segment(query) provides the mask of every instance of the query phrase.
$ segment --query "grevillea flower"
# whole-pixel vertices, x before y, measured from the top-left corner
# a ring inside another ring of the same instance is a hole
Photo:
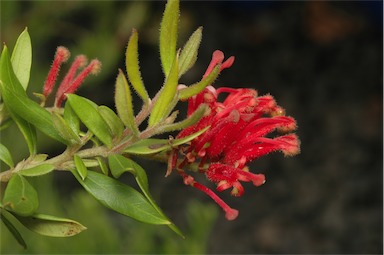
[[[217,190],[221,191],[232,188],[231,195],[240,196],[245,192],[241,182],[251,182],[256,186],[262,185],[265,181],[265,176],[261,174],[255,174],[250,171],[247,164],[262,156],[275,151],[281,151],[286,156],[292,156],[300,153],[300,143],[298,138],[295,134],[289,133],[296,129],[296,122],[292,117],[284,116],[284,110],[275,101],[271,95],[259,96],[256,90],[243,88],[237,89],[224,87],[216,89],[212,86],[208,86],[200,93],[188,99],[188,116],[192,114],[200,105],[205,104],[210,108],[205,115],[194,125],[183,130],[178,134],[177,138],[185,137],[209,126],[208,130],[193,140],[186,146],[174,150],[170,157],[168,170],[175,169],[184,179],[184,184],[192,186],[204,192],[223,208],[226,213],[226,218],[231,221],[237,217],[238,211],[231,208],[210,189],[195,181],[193,177],[185,173],[184,168],[193,163],[198,165],[199,172],[204,173],[209,180],[217,184]],[[230,67],[234,61],[233,56],[223,63],[224,57],[222,51],[215,51],[211,62],[204,76],[208,75],[218,63],[222,69]],[[218,99],[220,94],[226,94],[226,97],[221,103]],[[180,156],[184,156],[180,161],[176,160]]]
[[[74,93],[79,87],[83,82],[87,76],[91,73],[95,75],[100,71],[101,67],[101,62],[96,59],[92,60],[87,67],[87,58],[83,55],[78,55],[75,59],[71,66],[66,75],[63,79],[56,93],[55,100],[55,106],[59,107],[64,99],[66,98],[65,94]],[[69,50],[62,46],[59,46],[56,51],[53,63],[49,72],[43,88],[43,93],[45,97],[48,97],[52,91],[58,76],[61,64],[67,61],[70,55]],[[78,75],[77,73],[81,67],[82,68],[85,67]]]

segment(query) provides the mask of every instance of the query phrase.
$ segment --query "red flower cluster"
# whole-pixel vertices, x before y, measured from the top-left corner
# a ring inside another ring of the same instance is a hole
[[[284,110],[278,106],[271,95],[258,96],[256,91],[252,89],[236,89],[223,87],[218,89],[209,86],[188,101],[188,117],[202,104],[208,105],[209,110],[203,118],[196,124],[183,130],[178,134],[177,138],[181,138],[194,133],[210,125],[208,130],[190,142],[188,146],[174,151],[171,157],[169,169],[176,169],[183,177],[185,183],[203,191],[224,209],[228,221],[237,218],[238,211],[231,208],[211,190],[196,181],[182,169],[192,163],[198,163],[200,172],[204,172],[209,180],[217,184],[217,190],[221,191],[232,188],[231,195],[240,196],[245,192],[241,182],[251,182],[256,186],[262,185],[265,181],[265,175],[251,173],[246,165],[250,162],[273,151],[281,151],[287,156],[292,156],[298,154],[300,150],[300,143],[298,137],[294,134],[286,134],[296,129],[296,121],[291,117],[284,116]],[[223,63],[224,57],[222,51],[215,51],[212,60],[204,76],[209,74],[216,65],[220,65],[221,69],[229,67],[233,64],[233,56]],[[266,136],[276,130],[285,134],[272,138]],[[218,102],[218,96],[224,93],[228,94],[223,102]],[[184,159],[177,163],[177,157],[180,154],[184,155]]]
[[[96,74],[100,71],[101,67],[101,63],[99,60],[95,59],[90,62],[88,66],[86,66],[87,62],[87,58],[83,55],[78,55],[75,59],[66,75],[63,79],[56,93],[55,100],[55,106],[59,107],[64,99],[66,98],[65,94],[70,94],[75,92],[89,74]],[[46,99],[50,95],[52,91],[58,76],[61,65],[69,59],[70,53],[66,47],[59,46],[56,51],[53,63],[49,72],[43,88],[43,93]],[[76,77],[75,76],[78,70],[85,67]]]

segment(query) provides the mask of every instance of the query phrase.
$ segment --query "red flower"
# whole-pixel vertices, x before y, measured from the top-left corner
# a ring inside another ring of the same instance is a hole
[[[251,182],[256,186],[262,185],[265,181],[264,174],[252,174],[246,165],[252,161],[271,152],[280,151],[287,156],[292,156],[300,153],[300,143],[298,137],[294,134],[287,134],[296,129],[296,121],[291,117],[284,116],[284,110],[278,106],[271,95],[258,96],[256,90],[243,88],[239,89],[222,87],[216,90],[213,86],[209,86],[200,93],[188,100],[188,117],[202,104],[208,104],[209,110],[205,116],[196,124],[185,129],[178,134],[176,138],[181,138],[194,133],[208,126],[211,126],[206,132],[191,141],[189,145],[173,152],[171,156],[169,169],[175,169],[183,176],[185,184],[190,185],[203,191],[224,209],[227,219],[231,220],[237,217],[238,212],[231,208],[212,191],[203,185],[198,183],[189,175],[184,172],[183,168],[192,163],[198,163],[200,172],[204,173],[209,180],[217,184],[217,190],[221,191],[232,188],[231,195],[240,196],[245,192],[241,182]],[[208,75],[217,64],[221,64],[221,69],[230,67],[234,61],[233,56],[223,63],[224,57],[222,52],[216,51],[210,64],[204,76]],[[223,102],[218,102],[218,96],[224,93],[228,94]],[[285,133],[279,136],[271,137],[275,130]],[[178,165],[177,158],[179,154],[185,156]]]
[[[65,98],[65,94],[74,93],[83,82],[87,76],[91,73],[96,75],[100,71],[101,67],[101,62],[96,59],[92,60],[88,66],[87,66],[76,76],[78,70],[83,67],[87,64],[87,60],[85,56],[79,54],[75,59],[66,75],[62,81],[57,91],[55,98],[55,106],[59,107]],[[53,63],[49,72],[43,88],[43,93],[45,97],[48,97],[52,91],[58,76],[61,64],[67,61],[71,53],[65,47],[61,46],[57,48]]]

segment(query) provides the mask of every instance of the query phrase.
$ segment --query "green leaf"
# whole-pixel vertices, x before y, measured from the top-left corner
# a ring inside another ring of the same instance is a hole
[[[0,143],[0,160],[7,164],[8,166],[12,168],[14,167],[14,163],[11,155],[8,149],[4,145]]]
[[[14,113],[12,118],[16,118],[15,115],[25,120],[47,135],[65,144],[66,142],[57,132],[53,125],[50,113],[27,96],[22,86],[16,77],[12,68],[7,48],[5,45],[0,60],[0,83],[2,96],[5,104],[10,112]]]
[[[137,136],[139,132],[138,128],[136,124],[133,109],[132,98],[129,86],[127,81],[122,71],[120,69],[118,76],[116,80],[115,101],[115,105],[119,116],[126,127],[127,127]]]
[[[82,186],[103,205],[119,213],[124,215],[146,223],[157,224],[170,224],[170,222],[163,216],[157,212],[144,196],[134,189],[121,183],[114,179],[104,175],[89,170],[86,180],[82,180],[80,176],[75,171],[73,173]]]
[[[144,102],[146,104],[150,103],[149,102],[149,97],[144,85],[139,68],[138,49],[138,35],[137,31],[133,28],[132,33],[132,34],[129,40],[126,52],[126,68],[128,76],[128,78],[133,87]]]
[[[63,116],[66,122],[76,135],[80,133],[80,120],[72,108],[69,103],[66,103],[64,108],[64,112]]]
[[[166,150],[170,150],[172,147],[187,143],[200,135],[206,131],[209,127],[207,127],[195,133],[190,135],[183,138],[170,140],[168,139],[156,139],[152,138],[146,139],[141,140],[131,145],[124,149],[124,152],[137,155],[148,155],[158,153]]]
[[[197,55],[200,44],[202,37],[202,27],[199,27],[191,36],[183,48],[180,55],[179,64],[179,77],[180,77],[190,69],[195,63],[197,59]]]
[[[30,155],[32,155],[36,153],[36,146],[37,140],[36,131],[34,127],[23,119],[19,117],[14,113],[10,112],[4,104],[0,104],[0,131],[4,130],[9,127],[10,127],[13,122],[15,122],[26,141],[29,149]],[[0,85],[0,93],[1,91],[1,84]],[[3,83],[2,82],[0,79],[0,83]]]
[[[106,163],[102,157],[96,157],[96,159],[98,162],[100,168],[103,174],[108,175],[109,171],[108,167]]]
[[[61,137],[67,141],[67,144],[81,144],[82,142],[80,138],[66,122],[64,118],[62,116],[57,113],[53,112],[52,115],[52,119],[54,126],[58,132]]]
[[[114,154],[108,157],[108,163],[111,169],[112,176],[115,178],[119,178],[124,172],[129,172],[133,174],[134,174],[134,168],[133,164],[136,163],[130,159],[118,154]],[[143,187],[148,187],[148,181],[146,176],[140,175],[140,182],[145,186]]]
[[[75,153],[74,157],[74,161],[76,169],[83,181],[84,180],[85,180],[87,176],[88,171],[84,163],[81,158],[77,155]]]
[[[35,214],[29,217],[22,217],[18,216],[17,219],[25,226],[32,231],[37,233],[41,235],[53,237],[68,237],[76,235],[83,231],[88,229],[81,224],[73,220],[48,215],[40,214]]]
[[[49,173],[55,169],[55,168],[53,165],[49,164],[42,164],[31,168],[25,169],[19,171],[19,174],[24,176],[33,177],[43,175]]]
[[[31,40],[27,28],[20,34],[17,40],[16,44],[11,57],[12,66],[16,76],[21,84],[25,90],[27,89],[30,77],[30,73],[32,61],[32,51]]]
[[[99,113],[95,107],[94,103],[89,100],[77,95],[73,94],[67,95],[67,99],[73,109],[79,118],[92,133],[102,142],[108,146],[112,146],[112,138],[109,129],[108,125]]]
[[[117,137],[120,138],[121,138],[122,135],[124,130],[124,125],[123,123],[113,110],[106,106],[99,106],[98,109],[99,112],[108,125],[111,131],[112,135]]]
[[[18,127],[24,138],[27,144],[29,151],[30,155],[32,155],[36,154],[37,148],[37,138],[36,129],[34,126],[11,111],[9,111],[11,117]],[[0,80],[0,84],[1,86],[1,82]]]
[[[178,29],[179,15],[179,0],[168,0],[165,9],[160,27],[160,38],[159,42],[160,46],[160,56],[164,74],[167,78],[176,55],[176,49]]]
[[[38,199],[37,193],[33,187],[29,183],[25,178],[18,174],[14,174],[11,178],[8,184],[4,193],[3,204],[5,208],[19,215],[24,216],[28,216],[33,214],[37,209],[39,204]]]
[[[4,130],[11,126],[13,122],[12,118],[8,118],[4,121],[0,121],[0,131]]]
[[[179,93],[179,99],[181,100],[185,100],[199,93],[205,88],[213,83],[218,76],[220,72],[220,65],[216,65],[215,67],[210,74],[201,80],[201,81],[191,85],[178,91]]]
[[[31,163],[37,164],[42,162],[46,160],[48,156],[48,154],[35,154],[37,155],[33,155],[31,159]]]
[[[192,125],[193,125],[199,121],[204,115],[208,108],[207,105],[203,104],[201,104],[192,114],[185,119],[179,122],[166,125],[160,128],[160,132],[158,133],[163,133],[170,132],[183,129]]]
[[[153,109],[149,118],[148,123],[150,127],[155,125],[167,117],[168,114],[173,110],[169,107],[174,100],[177,91],[178,79],[178,57],[176,55],[169,75],[166,79],[165,83],[160,92],[158,99],[154,103]],[[173,105],[172,109],[175,106]]]
[[[142,167],[132,160],[123,156],[118,154],[115,154],[108,157],[109,167],[110,165],[112,175],[116,178],[119,178],[124,172],[128,172],[134,175],[137,182],[140,188],[145,196],[155,209],[157,211],[163,216],[166,217],[165,215],[156,203],[150,194],[148,183],[148,179],[145,171]],[[182,237],[183,235],[179,229],[172,223],[168,226]]]
[[[25,249],[27,249],[27,246],[23,238],[20,233],[12,223],[12,222],[7,219],[6,213],[10,215],[12,214],[7,213],[6,210],[1,210],[1,219],[7,228],[11,233],[18,243]]]

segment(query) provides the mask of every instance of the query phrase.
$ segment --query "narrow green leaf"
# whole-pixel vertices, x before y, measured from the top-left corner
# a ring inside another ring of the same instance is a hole
[[[33,177],[43,175],[49,173],[55,169],[55,168],[53,165],[49,164],[42,164],[37,166],[19,171],[19,174],[24,176]]]
[[[191,115],[187,118],[179,122],[166,125],[160,128],[160,129],[161,132],[158,133],[163,133],[170,132],[183,129],[192,125],[198,122],[204,115],[208,108],[207,107],[205,104],[202,104],[194,111],[192,115]]]
[[[38,199],[37,193],[33,187],[29,183],[25,178],[18,174],[14,174],[11,178],[8,184],[4,193],[3,202],[4,207],[17,214],[23,216],[28,216],[33,214],[37,209],[39,204]]]
[[[220,72],[220,65],[217,65],[208,76],[202,79],[201,81],[191,85],[178,91],[179,93],[179,99],[181,100],[185,100],[199,93],[205,88],[213,83],[218,76]]]
[[[54,216],[39,214],[35,214],[29,217],[22,217],[18,216],[17,219],[25,226],[29,229],[41,235],[53,237],[68,237],[76,235],[83,231],[87,229],[86,227],[79,223],[73,220],[69,219],[61,218]]]
[[[25,90],[27,89],[30,77],[30,73],[32,61],[32,51],[31,40],[27,28],[20,34],[17,40],[16,44],[11,57],[12,66],[16,76],[21,84]]]
[[[176,48],[178,32],[179,12],[179,0],[168,0],[165,9],[160,27],[160,38],[159,42],[160,46],[160,56],[164,74],[167,78],[171,68],[172,64],[174,61],[176,54]]]
[[[124,152],[137,155],[148,155],[158,153],[166,150],[170,150],[173,146],[178,146],[182,144],[186,143],[192,140],[200,135],[206,131],[209,127],[207,127],[195,133],[180,139],[175,139],[171,140],[167,139],[156,139],[152,138],[146,139],[141,140],[129,146],[125,149],[124,148]]]
[[[50,113],[27,96],[22,86],[15,75],[11,64],[7,47],[5,45],[0,60],[0,83],[2,96],[5,104],[8,110],[28,122],[47,135],[65,144],[65,140],[59,135],[53,125]]]
[[[209,126],[206,127],[190,135],[179,139],[175,139],[171,141],[171,145],[174,146],[178,146],[187,143],[192,140],[199,136],[209,129],[211,127]]]
[[[76,169],[83,181],[84,180],[85,180],[87,176],[88,171],[84,163],[81,158],[77,155],[75,153],[74,157],[74,161]]]
[[[116,80],[115,101],[115,105],[119,116],[127,128],[128,127],[137,136],[139,132],[138,128],[135,123],[135,119],[133,109],[132,98],[129,86],[124,74],[120,69],[118,76]]]
[[[129,40],[126,52],[126,68],[128,76],[128,78],[133,87],[136,91],[138,94],[146,104],[149,103],[149,97],[144,85],[141,75],[140,71],[138,55],[138,35],[137,31],[133,28],[132,33],[132,34]]]
[[[179,66],[179,77],[180,77],[190,69],[195,63],[197,59],[197,55],[200,44],[202,37],[202,27],[199,27],[191,36],[183,48],[180,55]]]
[[[4,130],[11,126],[13,122],[12,118],[8,118],[4,121],[0,122],[0,131]]]
[[[12,223],[7,218],[6,214],[6,210],[1,210],[1,219],[7,228],[11,233],[18,243],[25,249],[27,249],[27,246],[23,238],[20,233]]]
[[[0,160],[2,161],[10,167],[12,168],[14,167],[14,163],[11,154],[7,148],[7,147],[0,143]]]
[[[64,108],[64,112],[63,116],[66,122],[73,131],[74,133],[78,135],[80,132],[80,120],[74,111],[69,103],[66,103]]]
[[[116,154],[108,157],[109,167],[110,165],[112,175],[116,178],[119,178],[122,173],[128,172],[134,175],[137,182],[140,188],[145,196],[155,209],[157,211],[163,216],[167,218],[163,212],[160,208],[156,203],[152,197],[149,190],[148,181],[147,175],[145,171],[142,167],[132,160],[121,155]],[[178,234],[183,237],[183,235],[179,229],[172,223],[168,226]]]
[[[35,154],[37,155],[33,155],[31,159],[31,163],[36,164],[38,164],[46,160],[48,156],[48,154]]]
[[[153,126],[155,125],[167,117],[167,116],[172,110],[169,106],[174,100],[177,91],[178,79],[178,57],[176,55],[169,75],[166,79],[165,83],[160,92],[160,94],[157,100],[154,104],[151,114],[148,121],[149,126]]]
[[[120,138],[121,138],[122,135],[124,130],[124,125],[123,123],[113,110],[106,106],[99,106],[98,109],[99,112],[108,125],[111,131],[112,135],[117,137]]]
[[[2,102],[1,97],[1,92],[0,95],[0,124],[1,126],[4,125],[5,122],[11,118],[8,117],[10,117],[8,112],[5,106]]]
[[[153,154],[166,150],[170,149],[170,147],[169,140],[165,139],[147,138],[149,139],[144,139],[137,142],[127,147],[124,151],[124,152],[137,155],[146,155]]]
[[[82,186],[103,205],[119,213],[124,215],[146,223],[157,224],[170,224],[170,222],[163,216],[157,212],[144,196],[133,188],[123,184],[116,180],[107,176],[89,170],[86,180],[82,180],[80,176],[75,171],[73,173]]]
[[[106,163],[102,157],[96,157],[97,160],[100,168],[103,174],[108,175],[109,171],[108,167]]]
[[[37,149],[37,139],[36,128],[31,124],[11,111],[9,111],[11,117],[16,124],[23,136],[27,144],[29,151],[30,155],[34,155],[36,153]],[[2,82],[0,80],[0,88]]]
[[[72,129],[66,122],[65,120],[62,116],[57,113],[53,112],[52,115],[52,119],[54,126],[58,132],[61,137],[67,141],[67,144],[81,144],[81,142],[82,142],[80,138]]]
[[[128,158],[118,154],[114,154],[108,157],[108,163],[111,169],[112,176],[115,178],[119,178],[124,172],[129,172],[133,174],[135,174],[134,164],[136,164],[134,161]],[[145,176],[143,175],[138,176],[139,180],[140,178],[140,182],[147,190],[148,186],[148,180],[146,175],[144,171]]]
[[[98,167],[99,167],[99,162],[95,159],[82,159],[82,160],[84,164],[87,168]]]
[[[109,129],[108,125],[99,113],[97,109],[94,104],[90,102],[91,101],[80,96],[72,94],[67,95],[67,99],[70,104],[72,108],[79,118],[92,133],[102,142],[108,146],[112,146],[112,138]]]

